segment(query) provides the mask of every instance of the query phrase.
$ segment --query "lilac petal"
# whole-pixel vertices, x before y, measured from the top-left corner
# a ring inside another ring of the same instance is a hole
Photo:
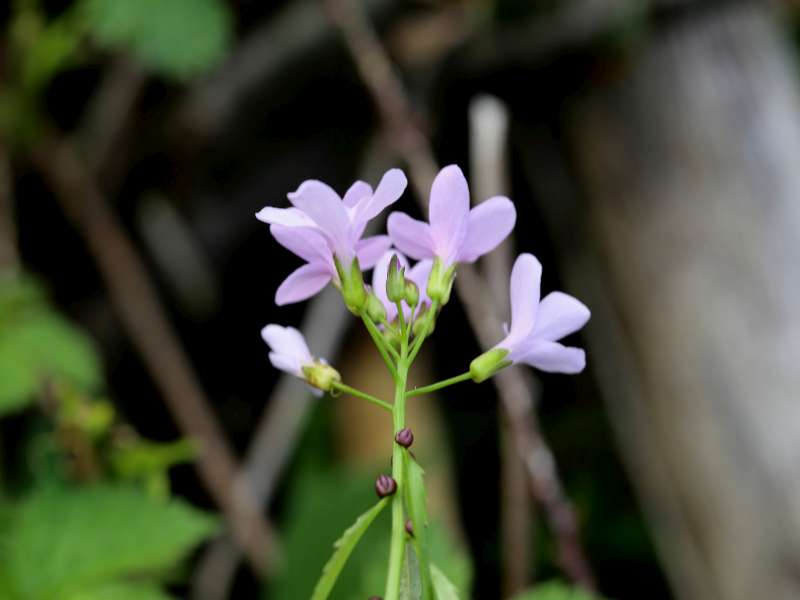
[[[362,181],[355,181],[346,192],[343,198],[343,203],[346,208],[352,208],[365,198],[372,197],[373,192],[371,186]]]
[[[296,357],[281,354],[277,352],[269,352],[269,359],[271,363],[275,368],[293,375],[297,377],[303,378],[302,367],[304,363]]]
[[[454,164],[442,169],[436,177],[433,183],[430,196],[429,216],[431,231],[431,235],[437,254],[447,266],[456,260],[462,244],[466,235],[470,205],[468,184],[460,168]]]
[[[294,207],[286,208],[277,208],[268,206],[262,209],[256,214],[256,218],[261,221],[270,224],[275,224],[290,227],[309,227],[316,228],[317,224],[302,211]]]
[[[406,255],[417,260],[427,259],[436,256],[430,232],[430,227],[427,223],[414,219],[402,212],[394,212],[389,215],[387,222],[387,230],[395,246]]]
[[[540,296],[540,286],[542,267],[538,260],[531,254],[523,253],[516,260],[513,266],[510,281],[511,321],[510,333],[506,341],[508,345],[513,345],[530,334],[533,328],[537,313]]]
[[[277,289],[275,299],[276,304],[280,306],[305,300],[321,291],[331,279],[331,274],[326,264],[310,263],[299,268],[290,274]]]
[[[522,362],[530,365],[544,372],[572,374],[581,372],[585,367],[586,362],[584,349],[572,347],[567,347],[557,342],[539,339],[535,341],[522,357],[518,358],[515,362]]]
[[[363,212],[360,217],[364,219],[369,220],[375,217],[387,207],[397,201],[404,192],[407,185],[407,179],[402,170],[394,168],[388,171],[384,174],[375,191],[368,205],[364,207]]]
[[[273,352],[287,356],[291,356],[305,362],[311,362],[313,359],[304,337],[300,331],[292,327],[285,327],[274,324],[270,324],[261,329],[261,336]]]
[[[350,220],[346,210],[341,200],[332,188],[322,182],[314,180],[308,180],[303,182],[295,192],[287,194],[293,205],[311,218],[327,237],[332,245],[335,253],[345,259],[351,258],[352,252],[349,238]]]
[[[540,303],[533,331],[534,337],[554,341],[580,330],[588,321],[591,314],[588,308],[576,298],[561,292],[551,292]]]
[[[391,238],[387,235],[379,235],[363,239],[358,241],[355,246],[356,253],[362,270],[369,269],[373,267],[381,256],[390,248],[392,243]]]
[[[328,264],[333,269],[331,252],[322,234],[316,230],[303,227],[288,227],[281,225],[272,225],[269,230],[278,243],[309,263],[315,263]]]
[[[430,305],[430,299],[427,295],[427,289],[428,281],[433,264],[433,260],[427,259],[428,260],[423,260],[414,265],[411,269],[407,271],[407,278],[414,282],[418,286],[420,297],[419,301],[420,305],[425,304]]]
[[[462,262],[474,262],[478,258],[496,248],[509,234],[513,230],[516,219],[516,211],[512,202],[506,197],[499,196],[488,199],[471,210],[469,214],[467,232],[458,260]]]

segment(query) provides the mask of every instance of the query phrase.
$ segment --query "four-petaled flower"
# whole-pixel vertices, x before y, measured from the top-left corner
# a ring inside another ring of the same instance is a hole
[[[375,265],[373,273],[372,284],[373,291],[383,304],[387,315],[387,322],[391,323],[397,316],[397,308],[395,303],[389,301],[386,288],[389,264],[392,257],[396,255],[401,268],[406,268],[406,279],[414,282],[419,290],[419,297],[417,315],[423,306],[430,306],[431,301],[425,292],[432,265],[432,260],[420,261],[410,268],[407,258],[397,250],[390,250],[383,255]],[[407,321],[411,316],[411,309],[404,300],[401,304],[403,309],[404,317]]]
[[[540,287],[542,266],[532,254],[521,254],[514,263],[510,279],[511,325],[506,337],[494,348],[509,351],[503,358],[514,363],[524,363],[546,372],[579,373],[585,368],[585,353],[583,349],[565,346],[556,341],[581,329],[590,318],[590,311],[586,306],[573,297],[561,292],[552,292],[540,301]]]
[[[375,191],[366,182],[358,181],[351,186],[341,199],[329,185],[311,179],[302,183],[296,191],[287,195],[293,206],[289,208],[265,207],[255,215],[258,219],[271,225],[270,231],[279,243],[308,262],[288,276],[276,291],[276,304],[281,305],[302,301],[318,293],[330,280],[340,283],[335,260],[347,271],[356,257],[361,269],[369,269],[391,245],[391,240],[385,234],[362,239],[367,223],[401,196],[407,184],[406,176],[398,169],[391,169],[384,175]]]
[[[512,232],[516,219],[516,212],[513,204],[508,198],[500,196],[493,197],[479,204],[471,210],[468,184],[460,168],[454,164],[442,169],[434,180],[430,193],[429,216],[430,223],[420,221],[400,212],[391,213],[387,222],[388,232],[395,246],[409,257],[419,260],[440,258],[444,269],[459,262],[470,263],[497,247]]]

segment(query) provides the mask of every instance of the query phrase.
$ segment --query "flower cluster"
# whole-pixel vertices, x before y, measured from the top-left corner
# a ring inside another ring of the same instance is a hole
[[[459,166],[449,165],[440,171],[431,187],[428,222],[417,220],[402,212],[392,212],[387,219],[388,235],[363,236],[369,221],[400,199],[408,182],[401,169],[389,169],[374,191],[366,182],[356,181],[341,198],[331,187],[317,180],[304,181],[289,197],[291,208],[264,207],[255,217],[270,225],[270,231],[277,242],[307,262],[289,275],[276,291],[275,302],[279,305],[301,302],[317,294],[330,282],[341,290],[349,310],[370,320],[386,334],[398,320],[414,323],[430,310],[437,311],[448,302],[458,263],[471,263],[497,247],[513,230],[517,215],[513,203],[504,196],[491,197],[471,209],[468,184]],[[585,366],[584,350],[562,345],[557,341],[583,327],[590,317],[589,309],[574,297],[555,291],[540,299],[541,263],[531,254],[521,254],[515,262],[510,280],[511,323],[503,340],[472,362],[470,372],[473,380],[482,381],[509,364],[524,363],[546,372],[579,373]],[[295,329],[269,325],[261,333],[272,350],[269,357],[274,366],[306,380],[320,390],[329,390],[337,377],[308,377],[326,363],[312,357],[301,334]],[[362,270],[374,269],[370,287],[365,285]],[[400,292],[392,281],[399,278]],[[412,267],[408,258],[418,261]]]

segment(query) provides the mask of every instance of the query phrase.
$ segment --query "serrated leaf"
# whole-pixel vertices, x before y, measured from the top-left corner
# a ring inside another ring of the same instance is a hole
[[[565,584],[559,581],[552,581],[537,586],[532,589],[515,596],[512,600],[603,600],[583,590]]]
[[[183,78],[197,74],[213,66],[224,56],[232,36],[231,16],[226,5],[220,0],[85,0],[89,23],[98,41],[114,48],[124,47],[128,49],[146,66],[167,76]]]
[[[323,568],[322,574],[315,587],[311,600],[325,600],[332,590],[340,573],[353,550],[365,532],[391,499],[387,497],[382,499],[368,511],[359,516],[353,525],[347,529],[334,544],[334,553]]]
[[[414,534],[413,543],[416,550],[416,557],[419,563],[418,567],[421,581],[422,599],[429,600],[432,596],[432,586],[430,572],[430,558],[428,535],[427,496],[424,481],[424,470],[412,457],[406,456],[406,506],[412,522]]]
[[[459,600],[459,597],[457,588],[437,566],[432,564],[431,567],[431,575],[433,586],[437,600]]]
[[[216,527],[214,518],[180,501],[161,502],[154,500],[138,489],[99,485],[80,489],[52,488],[36,491],[16,507],[13,520],[3,541],[6,574],[18,596],[27,600],[61,597],[132,574],[161,571],[174,565],[193,547],[213,533]]]

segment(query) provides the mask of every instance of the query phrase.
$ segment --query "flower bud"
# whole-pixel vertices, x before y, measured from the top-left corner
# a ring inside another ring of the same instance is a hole
[[[338,371],[329,365],[324,363],[315,361],[302,367],[302,371],[305,379],[308,384],[323,391],[329,392],[334,384],[341,381],[341,377]]]
[[[477,383],[481,383],[493,375],[498,371],[512,364],[513,362],[505,359],[509,351],[502,348],[493,348],[473,360],[470,365],[470,373],[473,380]]]
[[[405,284],[404,297],[406,303],[409,307],[413,309],[418,304],[419,300],[419,290],[417,286],[413,281],[409,280],[405,280]]]
[[[395,480],[389,475],[382,474],[377,477],[375,485],[375,491],[379,498],[382,498],[393,495],[397,490],[397,485]]]
[[[449,300],[454,278],[456,265],[454,264],[444,270],[441,260],[437,256],[431,270],[428,282],[427,293],[431,300],[438,302],[441,305],[445,305]]]
[[[405,294],[405,268],[400,267],[397,255],[392,256],[389,265],[387,275],[386,290],[389,301],[393,303],[403,301]]]
[[[346,306],[352,313],[357,314],[363,309],[367,299],[367,293],[364,285],[363,278],[358,259],[354,258],[347,272],[336,257],[334,258],[335,266],[341,282],[341,291]]]
[[[412,521],[410,519],[406,521],[405,526],[405,530],[407,534],[413,537],[414,536],[414,532],[413,525]]]
[[[401,446],[405,448],[409,448],[413,444],[414,438],[412,431],[408,427],[403,429],[399,430],[395,436],[395,442]]]
[[[371,320],[376,323],[382,323],[386,318],[386,311],[384,306],[380,299],[372,292],[367,295],[364,309]]]

